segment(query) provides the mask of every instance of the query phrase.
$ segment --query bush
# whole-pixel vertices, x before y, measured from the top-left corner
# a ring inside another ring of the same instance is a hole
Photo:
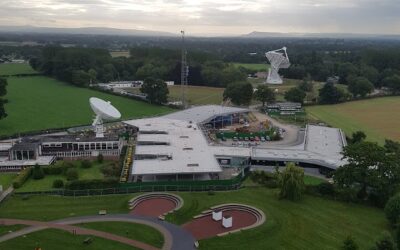
[[[271,189],[278,188],[279,184],[277,180],[275,179],[269,179],[265,181],[264,184],[266,187],[271,188]]]
[[[45,178],[44,177],[44,172],[42,168],[38,165],[36,164],[33,169],[32,175],[33,177],[33,179],[37,180]]]
[[[378,250],[395,250],[395,244],[392,235],[387,231],[383,231],[376,242],[375,249]]]
[[[65,169],[63,165],[58,165],[60,166],[53,165],[55,166],[42,167],[43,171],[45,175],[60,175],[64,173],[65,171]]]
[[[341,248],[343,250],[356,250],[360,248],[358,246],[353,238],[354,237],[348,236],[343,242],[343,244]]]
[[[385,206],[384,210],[386,217],[389,221],[392,226],[396,225],[399,221],[400,215],[400,194],[397,194],[389,199]]]
[[[318,193],[322,195],[333,196],[335,195],[335,188],[333,184],[327,182],[323,182],[318,185],[317,186]]]
[[[357,197],[357,190],[350,188],[344,188],[342,189],[338,189],[337,192],[337,198],[342,201],[349,202],[359,202],[359,201]]]
[[[79,176],[78,175],[78,171],[74,168],[70,168],[68,169],[67,169],[66,173],[66,177],[68,181],[70,181],[77,180]]]
[[[103,155],[101,154],[100,153],[97,157],[97,162],[99,163],[103,163],[104,159]]]
[[[92,167],[92,165],[91,161],[87,160],[83,160],[81,163],[81,168],[83,168],[87,169]]]
[[[61,188],[65,185],[64,184],[63,180],[59,179],[57,179],[53,181],[53,188]]]
[[[21,187],[31,175],[32,173],[32,168],[26,168],[20,172],[18,176],[17,176],[13,182],[13,187],[16,188],[16,189]]]
[[[71,181],[66,183],[65,188],[71,190],[76,190],[95,189],[114,188],[118,186],[119,180],[118,178],[111,178],[103,180],[101,179],[87,180],[81,180]]]

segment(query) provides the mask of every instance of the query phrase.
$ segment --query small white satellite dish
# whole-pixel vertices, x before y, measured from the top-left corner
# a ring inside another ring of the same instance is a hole
[[[268,71],[267,83],[272,84],[282,84],[283,82],[281,78],[278,73],[279,69],[282,68],[287,68],[290,66],[290,62],[287,53],[286,49],[288,48],[284,47],[280,49],[267,52],[265,55],[269,61],[271,66]]]
[[[121,118],[121,114],[115,107],[111,105],[111,103],[95,97],[91,97],[89,100],[90,105],[93,111],[96,115],[95,119],[93,121],[92,126],[94,126],[96,134],[96,137],[104,137],[104,131],[103,120],[115,120]]]

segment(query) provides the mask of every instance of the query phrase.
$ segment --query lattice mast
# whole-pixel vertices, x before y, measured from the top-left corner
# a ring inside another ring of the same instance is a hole
[[[185,45],[185,33],[182,29],[181,34],[182,34],[181,51],[181,98],[182,105],[185,109],[187,106],[187,93],[188,77],[189,69],[188,71],[187,60],[187,51]]]

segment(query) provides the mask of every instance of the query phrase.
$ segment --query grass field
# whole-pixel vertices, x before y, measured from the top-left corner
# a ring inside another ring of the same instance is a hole
[[[27,226],[23,225],[6,225],[8,226],[2,225],[0,228],[0,236],[7,234],[7,233],[16,231],[21,229]]]
[[[8,173],[0,173],[0,185],[2,185],[4,190],[8,188],[12,183],[13,179],[17,176],[16,174]]]
[[[32,69],[28,63],[9,63],[5,64],[0,64],[0,76],[7,75],[26,74],[33,74],[37,73],[36,71]]]
[[[128,51],[111,51],[110,54],[113,57],[128,57],[126,58],[130,57],[130,52]]]
[[[263,210],[267,218],[266,223],[257,228],[226,236],[200,241],[200,249],[319,249],[338,249],[345,237],[350,234],[355,238],[361,249],[368,249],[373,243],[381,231],[389,229],[383,210],[361,205],[344,203],[306,195],[301,202],[296,203],[277,199],[277,189],[257,188],[243,188],[237,191],[225,192],[217,192],[211,196],[207,192],[191,193],[178,193],[184,200],[184,206],[177,212],[167,217],[168,220],[179,224],[187,222],[194,216],[213,205],[225,203],[243,203],[255,206]],[[113,196],[81,197],[33,196],[26,200],[18,196],[12,197],[0,206],[0,217],[46,220],[52,220],[69,216],[88,215],[95,215],[101,209],[106,209],[108,213],[126,213],[128,209],[128,200],[135,195],[117,195]]]
[[[383,143],[385,138],[400,141],[400,115],[400,97],[387,97],[383,98],[379,98],[364,100],[350,102],[334,105],[326,105],[307,107],[306,110],[311,119],[316,119],[324,122],[332,126],[341,128],[345,131],[346,135],[351,136],[352,133],[359,130],[364,131],[367,135],[367,140]]]
[[[259,71],[266,71],[270,66],[269,64],[259,63],[231,63],[236,67],[243,67],[250,70]]]
[[[74,235],[69,232],[53,229],[45,229],[47,230],[40,231],[23,236],[12,239],[5,242],[0,243],[0,250],[31,250],[36,248],[34,247],[39,247],[44,250],[114,250],[133,250],[138,249],[121,243],[113,241],[91,236],[83,235]],[[89,237],[93,238],[93,242],[89,245],[83,244],[83,241]]]
[[[36,180],[32,178],[30,178],[24,183],[22,187],[16,189],[16,192],[27,192],[40,191],[44,191],[55,190],[52,186],[54,181],[55,180],[59,179],[64,181],[64,184],[67,180],[64,175],[46,175],[43,179]],[[78,172],[79,180],[101,179],[105,178],[104,177],[101,171],[101,167],[105,165],[111,163],[106,161],[101,164],[96,162],[92,162],[92,168],[83,168],[79,167],[79,161],[73,163],[78,163],[76,169]]]
[[[107,232],[125,237],[143,242],[159,248],[161,248],[164,243],[164,239],[162,234],[157,230],[149,226],[141,224],[124,222],[94,222],[92,223],[79,224],[76,226]]]
[[[147,103],[108,94],[84,88],[78,88],[50,78],[42,76],[20,78],[14,77],[8,78],[8,93],[6,97],[9,101],[5,106],[8,116],[0,121],[0,135],[8,135],[16,133],[46,129],[51,128],[67,127],[79,125],[91,124],[93,115],[89,105],[89,97],[98,97],[109,101],[118,108],[122,115],[122,118],[136,118],[166,113],[172,110],[166,107],[151,105]]]

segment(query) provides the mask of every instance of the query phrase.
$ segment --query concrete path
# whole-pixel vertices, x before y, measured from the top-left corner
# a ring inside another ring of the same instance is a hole
[[[10,194],[14,191],[14,189],[11,185],[10,187],[0,194],[0,203]]]
[[[1,236],[0,241],[1,242],[34,232],[49,228],[54,228],[64,230],[71,232],[75,230],[77,234],[87,235],[91,235],[107,239],[116,241],[146,250],[152,250],[157,248],[142,242],[105,232],[89,229],[82,228],[77,226],[72,226],[72,224],[76,224],[92,222],[117,221],[124,222],[129,222],[143,224],[153,227],[162,233],[164,237],[164,244],[162,249],[185,250],[195,249],[194,244],[195,240],[189,232],[178,226],[167,222],[161,221],[156,218],[126,214],[115,214],[117,215],[94,216],[74,217],[48,222],[12,219],[4,219],[0,218],[0,224],[8,225],[19,224],[29,225],[29,227]]]

